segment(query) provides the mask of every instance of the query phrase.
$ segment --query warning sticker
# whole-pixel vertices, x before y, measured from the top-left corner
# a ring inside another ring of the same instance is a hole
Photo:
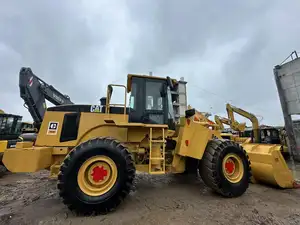
[[[33,77],[34,76],[30,77],[29,82],[29,86],[31,87],[33,83]]]
[[[47,135],[56,135],[57,133],[58,128],[59,124],[58,122],[49,122],[47,133]]]

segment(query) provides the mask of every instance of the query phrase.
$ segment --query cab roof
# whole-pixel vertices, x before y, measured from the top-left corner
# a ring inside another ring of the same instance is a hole
[[[0,117],[9,117],[20,118],[24,118],[22,116],[13,114],[2,113],[1,112]]]
[[[127,77],[127,91],[128,93],[131,92],[131,87],[132,79],[133,77],[137,77],[147,79],[145,78],[149,79],[162,80],[166,80],[166,78],[164,77],[159,77],[147,75],[137,74],[128,74]]]

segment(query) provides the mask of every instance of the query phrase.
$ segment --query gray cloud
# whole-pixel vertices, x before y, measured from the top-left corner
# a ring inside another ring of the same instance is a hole
[[[222,1],[189,1],[189,4],[183,1],[174,0],[176,1],[146,1],[148,4],[143,1],[136,1],[136,4],[130,7],[130,14],[139,25],[140,29],[140,42],[135,43],[134,56],[142,56],[143,60],[139,60],[139,63],[135,62],[141,57],[134,57],[129,63],[129,67],[136,67],[137,64],[143,67],[152,64],[151,67],[163,66],[175,58],[179,58],[190,57],[191,55],[201,57],[210,43],[218,46],[244,36],[246,37],[253,32],[253,27],[249,27],[259,21],[259,16],[252,17],[254,13],[259,15],[263,13],[267,10],[269,4],[263,3],[260,1],[252,1],[248,3],[237,1],[226,2]]]
[[[0,64],[2,81],[0,85],[0,107],[8,112],[22,114],[27,119],[31,119],[28,113],[22,106],[18,88],[18,73],[21,66],[30,66],[37,75],[71,97],[74,102],[83,103],[97,103],[98,99],[105,94],[106,85],[111,82],[125,83],[127,73],[147,73],[152,70],[156,75],[164,76],[168,75],[177,78],[184,76],[188,82],[188,99],[190,104],[203,111],[210,111],[221,115],[225,114],[225,103],[229,101],[237,105],[264,117],[263,123],[277,124],[283,122],[279,101],[272,72],[273,67],[288,55],[291,51],[300,49],[299,38],[300,28],[297,22],[297,15],[300,9],[300,3],[295,0],[287,3],[282,1],[205,1],[151,1],[91,1],[87,2],[75,1],[29,1],[23,2],[13,1],[2,2],[0,10]]]
[[[127,34],[122,34],[126,20],[122,8],[118,10],[118,4],[113,4],[95,1],[85,5],[79,1],[50,1],[46,2],[36,1],[29,1],[22,3],[18,1],[9,1],[2,4],[0,11],[0,60],[2,81],[0,85],[1,94],[0,107],[7,112],[25,115],[25,119],[31,119],[29,114],[22,106],[23,101],[19,98],[18,75],[21,66],[30,66],[35,74],[64,93],[68,94],[75,103],[98,103],[99,98],[104,94],[107,83],[125,76],[119,71],[123,63],[118,63],[123,57],[127,57],[126,44],[130,41]],[[113,16],[112,10],[119,14]],[[124,37],[125,41],[120,40]]]
[[[299,2],[295,1],[284,2],[280,1],[250,1],[246,2],[236,1],[211,1],[207,2],[199,1],[189,1],[189,5],[182,1],[157,1],[155,5],[151,4],[145,5],[143,1],[137,1],[136,5],[131,8],[131,15],[140,25],[142,40],[134,45],[134,56],[128,64],[128,68],[151,69],[160,73],[171,62],[178,62],[172,64],[173,68],[168,71],[172,74],[179,70],[185,75],[186,79],[192,81],[189,90],[191,103],[205,111],[212,111],[219,114],[225,114],[225,102],[229,101],[233,104],[242,107],[259,115],[263,115],[264,123],[278,124],[283,122],[281,111],[272,71],[273,67],[294,49],[299,49],[298,41],[300,30],[296,22],[296,15],[300,8]],[[223,45],[231,45],[227,50],[227,56],[220,61],[214,59],[219,54],[225,54],[220,50]],[[205,61],[217,62],[208,69],[197,66]],[[192,58],[197,60],[185,67],[186,74],[182,68],[185,62],[190,62]],[[216,72],[213,67],[221,67]],[[209,55],[209,59],[205,58]]]

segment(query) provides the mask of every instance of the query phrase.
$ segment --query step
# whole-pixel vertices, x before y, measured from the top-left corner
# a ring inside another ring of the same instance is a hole
[[[161,157],[151,157],[150,160],[165,160],[165,158]]]
[[[166,173],[164,172],[166,171],[151,171],[150,174],[154,174],[157,175],[161,174],[161,175]]]
[[[165,143],[165,140],[151,140],[151,143]]]

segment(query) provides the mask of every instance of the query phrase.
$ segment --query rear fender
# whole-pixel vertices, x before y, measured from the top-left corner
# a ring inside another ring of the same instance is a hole
[[[192,120],[186,119],[185,125],[179,128],[178,142],[176,146],[175,152],[179,155],[184,156],[186,156],[197,159],[201,159],[203,155],[207,145],[208,141],[212,139],[213,135],[213,131],[209,129],[200,123],[195,122]]]

